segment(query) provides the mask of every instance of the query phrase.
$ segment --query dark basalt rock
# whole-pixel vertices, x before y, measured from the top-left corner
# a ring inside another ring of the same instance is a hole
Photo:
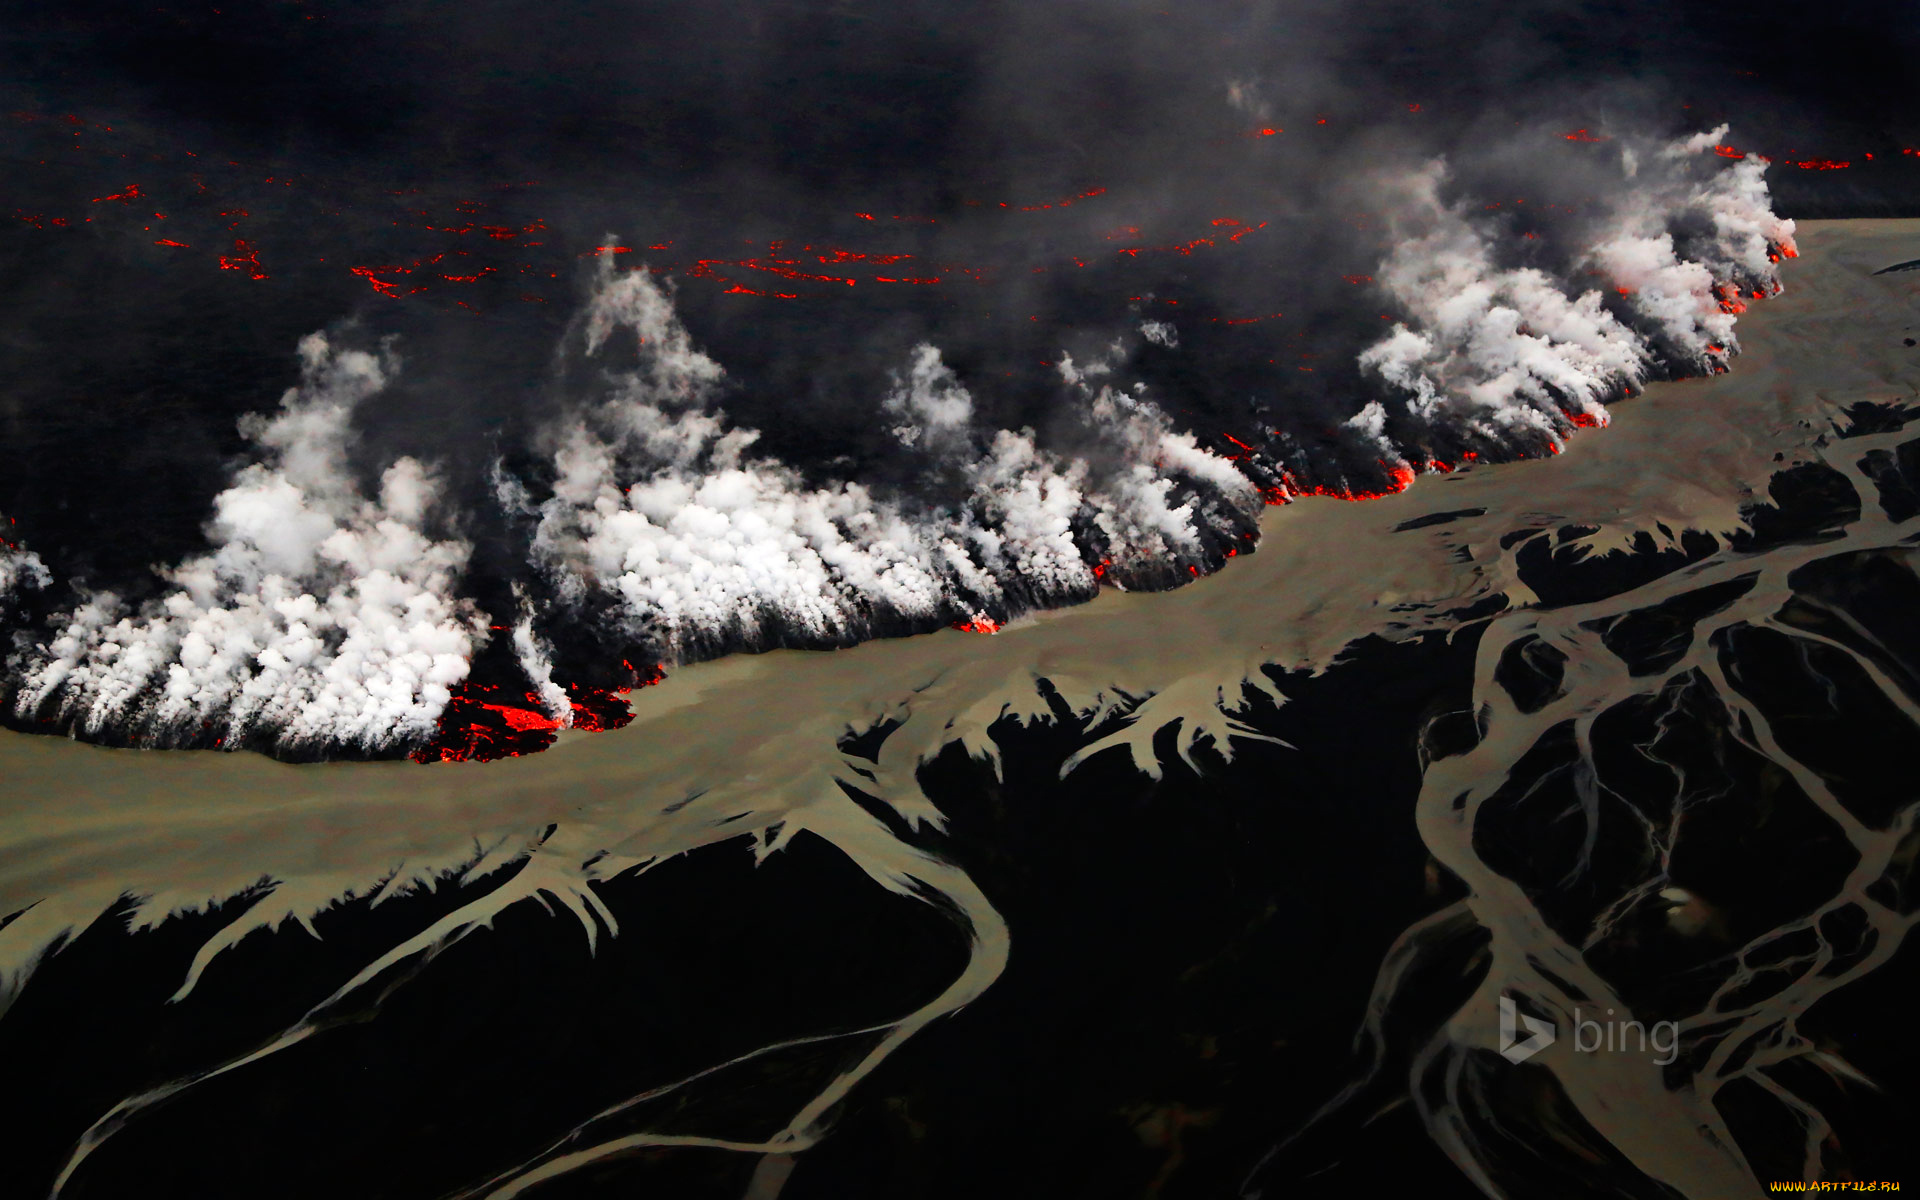
[[[1690,530],[1680,532],[1678,549],[1660,549],[1650,533],[1643,531],[1634,536],[1631,553],[1580,554],[1566,544],[1589,529],[1571,526],[1560,529],[1554,537],[1535,535],[1515,552],[1515,564],[1522,581],[1534,590],[1542,607],[1551,608],[1587,603],[1628,592],[1707,557],[1720,547],[1712,535]],[[1517,531],[1502,542],[1517,541],[1534,531]]]
[[[1521,712],[1530,714],[1538,711],[1561,694],[1567,656],[1563,651],[1531,635],[1512,642],[1503,653],[1495,669],[1495,679],[1510,695]]]
[[[1920,514],[1920,438],[1902,444],[1893,451],[1877,450],[1868,453],[1860,462],[1861,469],[1875,485],[1882,510],[1891,521],[1902,522]]]
[[[1748,553],[1760,553],[1788,543],[1832,540],[1840,536],[1841,527],[1860,518],[1861,498],[1844,475],[1822,463],[1806,463],[1775,473],[1767,490],[1772,503],[1758,503],[1746,513],[1752,532],[1733,535],[1733,548]]]
[[[1705,587],[1620,616],[1588,623],[1586,627],[1599,631],[1607,648],[1628,663],[1633,676],[1658,674],[1677,664],[1691,646],[1697,622],[1725,609],[1754,586],[1755,575],[1750,575]]]
[[[1447,524],[1463,518],[1483,515],[1488,510],[1478,507],[1429,514],[1399,523],[1394,528],[1394,532],[1401,532]]]

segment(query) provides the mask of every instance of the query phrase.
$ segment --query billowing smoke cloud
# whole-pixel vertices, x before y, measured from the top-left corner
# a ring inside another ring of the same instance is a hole
[[[41,559],[34,552],[0,538],[0,618],[4,618],[17,597],[30,590],[41,590],[50,583],[50,575]]]
[[[732,426],[713,403],[723,370],[693,346],[665,292],[643,270],[605,276],[584,322],[587,354],[604,355],[616,330],[633,335],[639,367],[614,379],[607,397],[572,418],[558,438],[551,498],[540,505],[534,549],[564,602],[596,592],[615,598],[628,631],[674,661],[759,645],[837,645],[889,629],[925,628],[946,621],[1002,620],[1030,608],[1085,599],[1103,578],[1149,580],[1207,561],[1209,544],[1250,530],[1260,497],[1226,460],[1203,449],[1143,396],[1092,385],[1064,354],[1060,364],[1085,438],[1072,457],[1042,449],[1031,430],[985,429],[977,420],[974,399],[934,346],[920,345],[880,404],[881,416],[918,475],[936,482],[920,494],[887,495],[853,480],[805,481],[797,470],[753,453],[757,432]]]
[[[1407,395],[1408,409],[1425,425],[1458,421],[1496,442],[1507,443],[1516,427],[1555,433],[1568,424],[1561,407],[1597,417],[1602,399],[1644,376],[1650,357],[1640,340],[1604,308],[1595,290],[1569,300],[1560,282],[1537,268],[1498,268],[1487,236],[1467,219],[1458,206],[1444,205],[1438,195],[1444,169],[1437,163],[1408,181],[1406,198],[1395,214],[1395,246],[1379,274],[1384,289],[1406,308],[1413,324],[1397,323],[1389,335],[1362,353],[1361,365]]]
[[[88,593],[51,640],[18,653],[11,665],[13,710],[21,717],[48,713],[91,735],[105,732],[162,746],[212,738],[230,746],[264,744],[284,753],[343,749],[367,754],[429,735],[452,687],[464,678],[486,620],[453,592],[469,551],[462,541],[437,540],[426,531],[438,484],[419,462],[403,457],[385,469],[376,499],[363,496],[347,462],[353,410],[385,386],[394,364],[365,351],[339,349],[318,333],[301,341],[302,383],[285,394],[276,413],[241,424],[257,455],[215,499],[207,533],[215,549],[163,571],[169,590],[131,612],[113,592]]]
[[[160,571],[162,595],[138,603],[86,588],[70,610],[15,637],[4,701],[14,718],[140,744],[256,746],[291,755],[396,752],[425,744],[489,638],[483,607],[514,615],[498,661],[524,677],[489,680],[567,726],[582,660],[675,663],[776,646],[827,647],[954,624],[989,630],[1025,612],[1087,600],[1102,586],[1171,587],[1213,570],[1252,538],[1261,504],[1318,488],[1352,495],[1379,485],[1342,482],[1341,471],[1403,487],[1441,446],[1477,447],[1490,456],[1559,446],[1573,426],[1605,424],[1605,404],[1652,378],[1725,370],[1745,300],[1778,291],[1775,259],[1793,253],[1792,224],[1771,213],[1761,160],[1709,156],[1721,129],[1668,146],[1621,146],[1590,185],[1581,214],[1521,235],[1440,161],[1392,176],[1381,207],[1386,246],[1373,282],[1401,319],[1358,354],[1354,388],[1333,411],[1280,412],[1230,459],[1168,415],[1188,398],[1166,379],[1143,380],[1143,362],[1205,364],[1215,326],[1146,294],[1121,320],[1050,353],[1045,405],[1021,401],[1033,423],[1007,421],[997,373],[926,340],[910,346],[878,390],[834,401],[861,410],[879,454],[794,460],[737,411],[778,414],[804,405],[768,399],[695,340],[668,285],[647,269],[621,271],[603,254],[588,302],[561,340],[557,414],[528,422],[530,443],[495,463],[489,493],[507,518],[487,545],[496,575],[469,580],[469,545],[447,531],[440,478],[412,456],[393,457],[369,496],[350,462],[357,408],[393,391],[397,361],[312,335],[301,342],[302,378],[272,414],[242,421],[253,455],[212,501],[208,549]],[[0,552],[0,594],[48,596],[49,571],[22,548]],[[1312,423],[1327,431],[1312,454],[1290,437]],[[454,473],[455,495],[474,495],[479,480]],[[471,529],[497,514],[465,511]]]
[[[1360,355],[1361,368],[1392,387],[1416,430],[1449,427],[1496,446],[1526,445],[1529,434],[1557,448],[1572,425],[1605,423],[1604,402],[1631,391],[1651,374],[1688,375],[1719,371],[1737,348],[1733,324],[1745,301],[1780,291],[1775,262],[1794,253],[1793,223],[1772,214],[1761,162],[1750,157],[1727,169],[1714,162],[1703,177],[1692,161],[1726,136],[1725,126],[1665,147],[1644,167],[1630,147],[1622,150],[1622,172],[1635,186],[1604,198],[1610,210],[1595,228],[1593,243],[1573,257],[1571,278],[1532,266],[1502,266],[1498,227],[1476,220],[1468,202],[1441,198],[1448,172],[1439,160],[1395,184],[1390,214],[1392,245],[1378,280],[1409,317]],[[1376,399],[1350,425],[1388,454],[1403,456],[1387,432],[1391,413]]]
[[[1717,370],[1737,347],[1733,317],[1746,309],[1744,297],[1760,298],[1780,292],[1776,261],[1796,253],[1793,222],[1772,212],[1763,158],[1749,157],[1700,179],[1687,175],[1627,191],[1617,200],[1616,231],[1593,248],[1590,259],[1627,296],[1631,309],[1665,356],[1699,370]],[[1725,125],[1673,144],[1662,152],[1663,165],[1696,157],[1728,135]],[[1638,175],[1629,157],[1628,176]]]

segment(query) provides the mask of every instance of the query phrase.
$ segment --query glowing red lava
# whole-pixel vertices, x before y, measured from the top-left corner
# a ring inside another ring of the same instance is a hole
[[[542,708],[540,696],[533,692],[511,693],[500,687],[467,682],[456,690],[442,714],[434,738],[410,756],[415,762],[489,761],[537,752],[551,746],[562,723]],[[636,680],[631,686],[609,689],[570,685],[565,688],[570,704],[570,728],[583,732],[603,732],[625,726],[633,717],[623,696],[634,688],[654,685],[666,677],[661,665],[639,670],[624,662]]]
[[[1320,485],[1303,485],[1289,472],[1281,470],[1281,484],[1262,489],[1263,498],[1268,506],[1284,505],[1306,497],[1322,497],[1354,502],[1376,499],[1408,490],[1417,473],[1412,465],[1402,461],[1389,464],[1384,460],[1376,460],[1387,472],[1388,487],[1377,491]]]
[[[235,238],[233,255],[219,257],[220,268],[226,270],[247,271],[252,279],[259,280],[269,278],[262,269],[258,259],[258,251],[252,244],[243,239]]]
[[[558,730],[560,724],[557,720],[535,710],[513,706],[499,705],[482,702],[480,707],[500,714],[509,727],[518,732]]]
[[[1093,189],[1071,197],[1049,203],[1019,206],[1019,211],[1036,211],[1067,207],[1084,200],[1093,198],[1105,194],[1107,189],[1103,187]],[[1001,202],[1000,207],[1010,207],[1006,202]]]
[[[349,267],[351,273],[365,278],[375,291],[388,297],[399,299],[398,284],[377,278],[381,274],[410,274],[411,268],[395,266],[385,267],[362,267]]]

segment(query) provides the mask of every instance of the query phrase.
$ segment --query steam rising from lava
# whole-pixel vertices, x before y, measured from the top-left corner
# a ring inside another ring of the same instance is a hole
[[[675,661],[768,644],[831,645],[872,636],[873,631],[987,617],[997,622],[1028,608],[1079,601],[1092,595],[1106,563],[1118,581],[1203,562],[1208,532],[1251,529],[1259,494],[1225,459],[1202,448],[1145,398],[1087,384],[1064,358],[1089,441],[1082,454],[1070,458],[1038,447],[1032,430],[985,430],[977,423],[973,398],[933,345],[920,345],[880,405],[901,452],[947,495],[884,497],[856,480],[810,485],[791,467],[751,453],[758,432],[730,426],[711,401],[723,370],[692,346],[665,293],[644,269],[615,276],[609,268],[587,316],[586,353],[605,354],[616,330],[630,332],[639,350],[639,369],[616,376],[606,397],[570,421],[553,456],[554,494],[540,506],[534,551],[564,599],[599,591],[614,597],[630,631]]]
[[[368,751],[430,735],[452,687],[462,680],[485,629],[473,606],[453,593],[469,548],[458,540],[436,540],[426,529],[439,487],[425,467],[408,457],[393,462],[382,475],[377,499],[363,496],[346,463],[353,409],[382,390],[395,364],[367,352],[338,349],[316,333],[301,342],[302,383],[285,394],[275,415],[248,417],[241,426],[257,454],[216,498],[207,531],[215,549],[164,571],[171,590],[132,612],[111,592],[88,593],[53,639],[16,657],[15,711],[23,716],[49,708],[89,735],[108,730],[166,744],[212,730],[222,744]]]
[[[580,644],[617,645],[666,665],[779,646],[826,647],[953,624],[989,632],[1024,612],[1088,600],[1104,582],[1131,589],[1172,587],[1217,568],[1253,539],[1259,506],[1317,490],[1358,495],[1324,456],[1302,455],[1290,420],[1224,439],[1243,452],[1226,457],[1168,416],[1178,390],[1142,379],[1142,361],[1203,355],[1177,316],[1134,317],[1094,353],[1057,351],[1043,427],[998,428],[976,391],[994,380],[962,375],[934,343],[914,345],[882,394],[862,400],[888,447],[884,472],[869,478],[838,459],[806,468],[758,449],[763,435],[726,412],[745,387],[699,344],[650,269],[617,270],[605,251],[586,304],[559,349],[560,414],[533,432],[532,450],[494,463],[491,493],[507,517],[499,560],[512,563],[513,651],[529,699],[563,727],[573,712],[554,664]],[[302,755],[392,752],[425,744],[489,635],[465,543],[435,523],[439,479],[412,456],[385,462],[376,497],[363,495],[350,460],[356,408],[389,387],[398,361],[315,333],[301,342],[302,378],[274,415],[242,422],[254,454],[213,501],[208,551],[161,571],[165,594],[134,606],[107,590],[89,590],[38,639],[17,637],[7,684],[14,716],[142,744],[253,746]],[[1605,424],[1604,404],[1654,377],[1724,371],[1742,298],[1777,293],[1776,259],[1793,253],[1792,225],[1770,212],[1760,159],[1730,163],[1702,152],[1725,137],[1724,127],[1670,146],[1628,147],[1553,249],[1534,252],[1438,160],[1384,181],[1386,251],[1376,284],[1403,318],[1357,357],[1373,395],[1352,396],[1333,456],[1375,462],[1397,491],[1446,444],[1495,458],[1558,449],[1574,426]],[[37,560],[14,548],[0,564],[0,595],[46,580]]]
[[[30,551],[19,548],[8,542],[0,541],[0,606],[6,605],[17,592],[46,587],[50,580],[50,576],[38,555]]]
[[[1623,173],[1639,185],[1613,198],[1595,230],[1595,241],[1573,260],[1574,269],[1603,278],[1620,300],[1609,306],[1602,292],[1532,266],[1503,266],[1495,231],[1473,221],[1466,202],[1445,200],[1446,165],[1438,160],[1390,185],[1392,248],[1380,269],[1379,284],[1411,316],[1360,355],[1362,368],[1401,394],[1407,414],[1424,436],[1449,426],[1496,445],[1525,445],[1531,432],[1557,451],[1572,426],[1606,424],[1604,402],[1632,392],[1656,369],[1671,376],[1718,372],[1737,349],[1733,328],[1741,297],[1778,293],[1777,259],[1794,254],[1793,221],[1778,218],[1769,208],[1762,163],[1749,159],[1698,180],[1681,160],[1696,158],[1727,135],[1725,126],[1667,146],[1644,174],[1631,148],[1622,152]],[[1375,400],[1353,423],[1387,453],[1401,455],[1383,432],[1390,414]]]

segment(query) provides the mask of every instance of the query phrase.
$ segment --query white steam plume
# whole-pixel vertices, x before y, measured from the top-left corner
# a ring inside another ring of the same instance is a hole
[[[565,596],[580,599],[593,590],[615,598],[631,629],[675,659],[779,642],[834,643],[869,636],[877,625],[928,623],[1083,599],[1095,590],[1103,556],[1117,569],[1198,561],[1204,552],[1203,528],[1229,509],[1246,515],[1259,506],[1256,491],[1230,464],[1174,430],[1154,405],[1134,395],[1077,387],[1093,446],[1086,456],[1067,458],[1038,448],[1030,431],[984,430],[976,422],[973,398],[932,346],[920,346],[882,404],[882,417],[901,445],[927,472],[956,482],[958,499],[943,505],[891,498],[849,480],[809,484],[787,465],[751,453],[759,434],[730,426],[710,402],[722,369],[692,346],[667,297],[644,270],[615,275],[610,270],[590,308],[586,349],[597,355],[617,328],[631,329],[639,341],[639,368],[615,380],[611,398],[572,418],[556,440],[554,494],[542,507],[534,548]]]
[[[572,728],[574,715],[571,699],[564,689],[553,680],[551,644],[535,630],[533,605],[522,586],[516,582],[513,589],[520,613],[512,632],[512,642],[517,660],[528,679],[535,683],[540,708],[563,729]]]
[[[1623,168],[1636,182],[1602,223],[1597,239],[1575,262],[1606,278],[1625,312],[1618,316],[1598,288],[1580,289],[1537,268],[1500,266],[1495,232],[1470,218],[1467,206],[1442,201],[1446,167],[1437,161],[1399,182],[1390,222],[1395,245],[1380,269],[1380,283],[1411,317],[1362,353],[1360,366],[1401,393],[1405,411],[1422,426],[1445,424],[1498,444],[1513,444],[1516,434],[1531,433],[1557,446],[1573,423],[1605,423],[1604,402],[1638,386],[1659,366],[1687,375],[1720,370],[1737,348],[1732,332],[1743,294],[1777,294],[1776,257],[1793,254],[1793,224],[1771,213],[1761,159],[1749,159],[1699,180],[1686,162],[1725,136],[1725,127],[1667,146],[1656,158],[1660,171],[1643,170],[1639,155],[1623,154]],[[1387,411],[1368,408],[1365,430],[1388,453],[1395,453],[1383,430]]]
[[[1603,307],[1599,293],[1591,291],[1570,300],[1560,282],[1536,268],[1498,268],[1490,236],[1439,197],[1445,169],[1438,161],[1408,179],[1393,220],[1394,248],[1380,269],[1379,281],[1408,310],[1414,324],[1396,323],[1389,334],[1360,355],[1361,367],[1407,394],[1406,407],[1424,424],[1457,423],[1498,444],[1510,443],[1516,431],[1536,431],[1556,439],[1567,424],[1562,408],[1601,417],[1601,400],[1646,376],[1651,361],[1643,341]]]
[[[484,633],[486,619],[452,592],[468,553],[465,543],[431,538],[424,525],[437,496],[437,483],[417,461],[402,457],[384,471],[377,500],[362,496],[346,461],[353,407],[383,389],[393,364],[367,352],[337,349],[316,333],[302,340],[303,382],[283,395],[278,413],[242,419],[258,454],[217,497],[206,532],[216,548],[162,572],[171,589],[133,613],[113,593],[88,594],[52,639],[17,656],[14,712],[25,717],[48,706],[90,734],[111,729],[165,745],[208,734],[231,746],[265,737],[283,749],[343,746],[371,752],[428,736]]]
[[[1667,355],[1697,373],[1717,370],[1737,347],[1734,331],[1736,314],[1745,310],[1744,295],[1773,295],[1780,289],[1774,262],[1780,254],[1795,254],[1793,221],[1774,215],[1764,180],[1765,159],[1749,157],[1698,182],[1683,173],[1664,184],[1649,183],[1628,193],[1614,213],[1611,233],[1594,247],[1587,258],[1627,297],[1638,327],[1648,330]],[[1724,139],[1729,129],[1726,125],[1666,147],[1661,158],[1674,161],[1696,156]],[[1675,237],[1676,217],[1696,213],[1709,221],[1708,231]]]
[[[4,616],[15,595],[30,589],[37,590],[47,587],[51,581],[49,573],[37,554],[7,539],[0,538],[0,616]]]

